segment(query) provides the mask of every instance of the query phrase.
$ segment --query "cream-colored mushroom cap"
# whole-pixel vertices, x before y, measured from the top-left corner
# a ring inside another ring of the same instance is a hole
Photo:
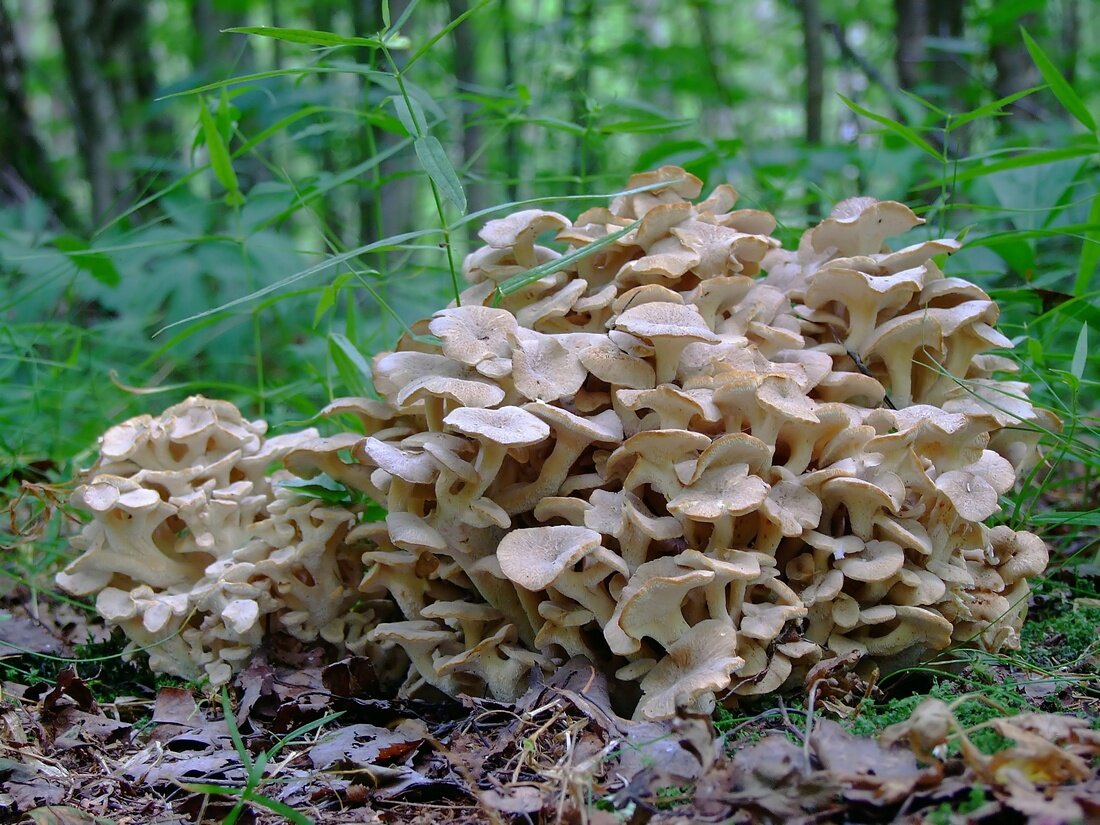
[[[436,313],[429,325],[430,332],[442,340],[443,351],[446,356],[467,365],[476,366],[484,361],[510,357],[511,347],[507,336],[517,328],[516,316],[504,309],[475,305],[447,308]]]
[[[732,676],[746,661],[737,654],[737,638],[735,630],[729,625],[717,620],[706,620],[696,625],[670,648],[667,655],[641,681],[643,696],[636,715],[653,720],[666,719],[675,715],[677,706],[693,707],[708,694],[724,690],[731,684]]]
[[[868,542],[862,551],[854,555],[847,556],[836,562],[836,566],[843,572],[846,578],[864,582],[884,581],[893,577],[901,570],[905,560],[904,552],[900,546],[892,542],[873,540]]]
[[[869,197],[856,197],[842,201],[835,206],[829,217],[811,232],[813,248],[819,252],[835,247],[839,256],[853,256],[874,254],[880,252],[885,238],[903,233],[924,222],[907,207],[900,203],[892,201],[882,201]]]
[[[639,650],[643,638],[650,637],[667,648],[690,628],[681,611],[681,603],[692,590],[703,587],[716,577],[713,570],[681,567],[673,558],[662,557],[640,565],[623,588],[610,622],[604,627],[604,636],[612,652],[621,655],[633,654]]]
[[[519,211],[502,219],[490,220],[478,234],[491,248],[513,248],[517,263],[527,268],[532,268],[538,264],[534,249],[535,240],[542,232],[562,230],[572,225],[569,219],[559,213],[535,209]]]
[[[535,591],[545,590],[565,570],[601,546],[602,536],[595,531],[582,527],[564,525],[517,529],[504,536],[497,548],[496,554],[502,571],[508,579],[526,590]]]
[[[507,406],[496,409],[458,408],[449,413],[444,421],[445,425],[463,434],[507,447],[526,446],[544,441],[550,434],[550,428],[544,421],[519,407]]]
[[[688,344],[698,342],[715,344],[720,342],[720,338],[708,328],[703,318],[693,306],[664,302],[651,302],[627,309],[614,320],[615,329],[650,341],[655,349],[657,383],[668,383],[675,376],[680,354]]]
[[[519,328],[513,336],[512,377],[517,391],[527,400],[551,402],[576,395],[588,374],[577,358],[557,339],[561,336],[548,335]]]

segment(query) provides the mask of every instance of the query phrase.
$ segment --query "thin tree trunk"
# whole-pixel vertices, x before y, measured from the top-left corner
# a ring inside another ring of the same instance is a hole
[[[77,140],[87,179],[91,187],[92,217],[96,224],[104,221],[112,208],[118,189],[112,157],[122,150],[123,143],[119,125],[119,118],[109,84],[101,73],[104,57],[95,34],[95,4],[90,0],[53,0],[54,17],[60,38],[69,86],[73,100]]]
[[[358,207],[359,211],[359,244],[380,239],[383,235],[381,203],[379,199],[381,194],[381,172],[377,168],[369,173],[372,184],[359,187]],[[355,36],[366,36],[378,32],[383,25],[380,3],[375,0],[351,0],[351,17]],[[381,134],[370,122],[364,119],[360,125],[357,140],[357,157],[354,162],[359,162],[377,153]],[[364,109],[373,108],[369,98],[372,88],[371,81],[364,79],[360,85],[360,98]],[[377,52],[370,51],[367,60],[373,70]]]
[[[1080,27],[1081,23],[1078,0],[1064,0],[1061,33],[1061,52],[1063,56],[1063,72],[1067,80],[1071,85],[1075,82],[1077,73],[1077,66],[1080,50]]]
[[[805,59],[805,140],[810,145],[821,145],[823,134],[822,108],[824,89],[824,55],[822,37],[822,18],[818,0],[802,0],[801,6]]]
[[[941,91],[939,104],[948,111],[962,111],[965,107],[959,95],[970,73],[970,67],[963,53],[950,50],[939,50],[930,54],[926,52],[926,58],[930,64],[930,78]],[[932,36],[946,41],[962,39],[964,32],[964,9],[966,0],[935,0],[928,5],[929,17],[928,30]]]
[[[993,85],[994,93],[998,98],[1041,84],[1041,77],[1019,34],[1018,27],[1022,26],[1034,35],[1039,34],[1036,28],[1042,25],[1040,17],[1036,14],[1029,14],[994,27],[990,32],[990,58],[995,68],[996,74]],[[1046,117],[1047,113],[1038,99],[1033,96],[1018,101],[1008,108],[1015,114],[1028,119],[1037,120]],[[1011,128],[1006,117],[999,120],[1002,129]]]
[[[805,141],[809,147],[817,147],[821,145],[823,136],[823,122],[824,56],[822,32],[823,27],[820,6],[818,0],[801,0],[801,11],[805,59]],[[814,195],[808,199],[807,212],[813,219],[821,215],[821,206],[818,198]]]
[[[463,164],[469,176],[466,188],[468,210],[473,213],[489,206],[488,196],[484,182],[484,162],[477,156],[483,140],[480,126],[472,122],[471,111],[473,105],[460,100],[462,111],[458,126],[462,131],[462,150]],[[458,94],[477,89],[479,77],[476,46],[476,32],[473,19],[468,19],[452,31],[454,50],[454,73]],[[451,21],[468,11],[469,0],[447,0]]]
[[[730,57],[716,39],[715,34],[719,28],[709,13],[709,0],[691,0],[691,7],[694,14],[707,71],[717,96],[727,110],[733,109],[734,103],[733,95],[722,75],[722,66],[729,63]]]
[[[500,0],[499,15],[501,30],[501,51],[504,88],[508,90],[514,90],[516,82],[514,47],[514,35],[512,15],[511,0]],[[504,139],[504,171],[507,199],[514,202],[518,200],[519,186],[519,127],[511,123],[506,128]]]
[[[573,153],[572,168],[572,175],[576,180],[581,181],[593,173],[596,166],[595,156],[588,133],[590,119],[587,109],[587,102],[591,89],[591,74],[587,54],[594,13],[593,0],[579,0],[577,7],[570,10],[570,3],[565,6],[567,19],[571,20],[570,28],[573,34],[579,38],[576,49],[577,67],[571,96],[571,121],[576,124],[585,128],[585,133],[576,136]]]
[[[75,210],[60,185],[45,149],[39,140],[27,104],[25,90],[25,63],[13,23],[4,4],[0,1],[0,175],[0,197],[20,202],[32,192],[42,199],[60,223],[73,228],[80,226]]]
[[[928,33],[927,24],[927,0],[894,0],[895,18],[895,64],[899,85],[902,89],[915,90],[923,78],[924,50],[924,40]]]

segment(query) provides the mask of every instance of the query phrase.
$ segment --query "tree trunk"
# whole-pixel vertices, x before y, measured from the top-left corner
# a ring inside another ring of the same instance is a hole
[[[478,85],[477,46],[473,19],[467,19],[452,31],[455,81],[462,111],[457,125],[462,131],[462,151],[463,165],[469,177],[466,186],[468,211],[475,212],[489,206],[488,194],[484,182],[484,162],[477,156],[483,140],[480,126],[471,122],[470,114],[475,105],[461,100],[462,93],[474,90]],[[469,0],[448,0],[450,19],[454,20],[469,9]]]
[[[90,0],[53,0],[54,19],[60,38],[70,91],[72,95],[77,141],[87,179],[90,184],[93,222],[98,224],[107,219],[119,190],[112,158],[123,149],[119,114],[115,107],[111,88],[101,70],[106,61],[96,30],[98,24],[96,4]]]
[[[593,0],[580,0],[576,6],[571,9],[572,3],[567,2],[564,7],[564,16],[570,20],[570,34],[577,39],[575,51],[576,65],[571,101],[571,121],[585,128],[585,133],[576,136],[573,150],[572,175],[579,183],[595,171],[596,159],[588,132],[590,119],[587,109],[587,101],[590,94],[591,74],[587,57],[594,12]]]
[[[1025,27],[1033,36],[1042,36],[1038,30],[1043,24],[1038,14],[1028,14],[993,27],[990,32],[990,58],[996,72],[993,86],[994,94],[999,98],[1040,84],[1042,79],[1019,33],[1019,26]],[[1034,120],[1048,116],[1037,97],[1031,96],[1015,102],[1009,109],[1014,115]],[[1001,129],[1008,129],[1007,119],[1000,118]]]
[[[45,149],[39,140],[27,104],[25,90],[25,64],[13,22],[4,3],[0,1],[0,197],[5,201],[23,202],[32,192],[41,198],[61,224],[75,228],[79,225],[75,210],[60,185]]]
[[[1080,20],[1078,0],[1064,0],[1062,12],[1061,41],[1061,52],[1063,56],[1063,72],[1068,82],[1072,85],[1076,81],[1078,59],[1080,50]]]
[[[914,90],[923,80],[924,40],[928,33],[927,24],[928,20],[927,9],[928,0],[894,0],[895,16],[895,39],[896,43],[895,64],[899,86],[904,89]]]
[[[961,111],[967,108],[964,101],[960,99],[959,90],[965,83],[970,72],[970,67],[964,54],[948,50],[937,50],[926,56],[930,64],[930,78],[940,91],[939,104],[948,111]],[[928,27],[931,36],[947,40],[957,40],[962,38],[964,33],[964,12],[965,0],[935,0],[928,5],[930,16]]]
[[[818,0],[801,0],[801,10],[805,59],[805,124],[804,136],[808,147],[817,147],[821,145],[823,136],[823,122],[824,54],[822,38],[822,20],[820,6]],[[820,217],[821,207],[818,196],[808,191],[807,213],[814,218]]]
[[[511,0],[500,0],[499,13],[501,32],[501,44],[503,83],[505,89],[511,91],[515,89],[516,79],[514,47],[514,35],[511,4]],[[508,201],[518,201],[520,168],[519,153],[519,127],[510,123],[506,128],[504,139],[504,172]]]
[[[822,37],[822,21],[819,0],[802,0],[801,6],[805,59],[805,139],[808,145],[818,145],[822,142],[823,132],[822,107],[824,88],[824,55]]]

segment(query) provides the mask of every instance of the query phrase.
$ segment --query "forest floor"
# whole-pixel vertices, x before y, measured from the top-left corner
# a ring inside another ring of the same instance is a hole
[[[923,666],[878,680],[858,676],[851,660],[832,659],[813,668],[801,692],[661,724],[631,721],[616,714],[606,682],[583,661],[571,661],[512,705],[483,699],[407,701],[381,695],[369,660],[351,659],[324,665],[312,651],[287,646],[279,664],[255,661],[220,695],[150,675],[141,657],[131,663],[117,657],[122,643],[84,610],[22,584],[13,587],[0,605],[8,617],[0,623],[0,822],[42,825],[152,825],[156,823],[537,823],[756,822],[1063,823],[1100,821],[1100,567],[1081,558],[1095,546],[1095,536],[1076,534],[1055,543],[1053,568],[1035,586],[1020,650],[998,655],[956,649]]]

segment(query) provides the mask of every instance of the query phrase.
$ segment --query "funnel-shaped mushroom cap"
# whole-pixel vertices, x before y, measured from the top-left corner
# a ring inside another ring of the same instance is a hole
[[[460,408],[454,410],[446,416],[444,423],[449,427],[465,435],[477,438],[485,442],[510,447],[528,446],[545,440],[550,434],[550,428],[545,422],[523,409],[515,406],[507,406],[495,409]]]
[[[642,680],[643,697],[638,707],[637,716],[654,720],[670,718],[675,715],[677,706],[692,708],[701,700],[708,704],[713,704],[713,694],[726,689],[730,684],[733,675],[745,662],[737,653],[737,638],[735,630],[729,625],[717,620],[706,620],[694,626],[669,649],[667,655]]]
[[[681,611],[681,605],[688,593],[711,582],[716,576],[712,570],[682,567],[673,558],[663,557],[639,566],[620,594],[615,611],[603,633],[612,652],[622,655],[638,652],[643,638],[649,637],[668,647],[686,631],[688,626]]]
[[[838,256],[847,257],[879,253],[886,238],[903,233],[924,222],[907,207],[895,201],[881,201],[868,197],[857,197],[842,201],[834,208],[829,217],[811,232],[813,248],[820,252],[833,248]]]
[[[582,527],[566,525],[519,529],[511,531],[501,541],[497,549],[497,556],[502,571],[507,578],[519,586],[531,591],[545,590],[566,570],[601,546],[602,536],[595,531]]]
[[[513,249],[516,262],[522,266],[529,268],[536,266],[538,262],[534,250],[535,239],[543,232],[565,229],[571,225],[569,219],[559,213],[535,209],[519,211],[502,219],[490,220],[479,233],[479,237],[492,247],[500,249],[509,248]]]
[[[936,488],[949,498],[959,515],[970,521],[979,522],[997,512],[999,495],[1007,492],[1015,481],[1015,473],[1007,460],[991,450],[985,450],[978,462],[965,468],[944,473],[936,479]]]
[[[436,313],[429,325],[430,332],[442,340],[443,352],[447,357],[466,365],[475,366],[487,360],[510,357],[511,347],[507,336],[518,328],[515,316],[507,310],[477,305],[468,305],[460,307],[452,307]]]

